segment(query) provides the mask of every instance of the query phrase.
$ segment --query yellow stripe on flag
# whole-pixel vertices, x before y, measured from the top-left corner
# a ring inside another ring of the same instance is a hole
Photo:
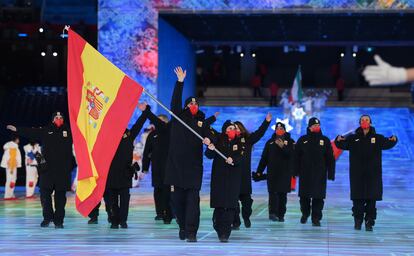
[[[120,85],[124,77],[124,73],[106,59],[90,45],[86,44],[81,56],[82,62],[84,66],[82,93],[82,99],[86,99],[88,95],[88,91],[92,91],[98,89],[106,93],[95,97],[97,98],[96,105],[102,106],[100,116],[105,116],[113,103],[120,87]],[[96,181],[99,177],[91,153],[103,122],[104,118],[98,118],[96,121],[89,117],[88,100],[82,100],[77,120],[77,124],[83,136],[86,140],[89,154],[89,159],[91,159],[91,166],[94,177],[87,178],[78,181],[77,197],[82,201],[90,196],[97,185]]]

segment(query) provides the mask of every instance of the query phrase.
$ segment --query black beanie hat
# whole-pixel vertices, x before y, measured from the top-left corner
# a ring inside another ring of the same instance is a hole
[[[185,100],[185,104],[184,107],[188,107],[187,106],[190,102],[194,102],[198,104],[198,102],[196,98],[194,97],[190,97]]]
[[[222,128],[222,133],[225,133],[227,128],[232,125],[236,125],[230,120],[226,120],[223,125]]]
[[[275,127],[275,131],[278,127],[282,127],[286,132],[286,128],[284,124],[280,122],[277,122]]]
[[[312,127],[311,126],[316,124],[320,124],[320,120],[318,118],[314,117],[313,117],[309,119],[308,123],[308,127]]]
[[[64,118],[63,113],[59,111],[55,112],[52,114],[52,121],[55,117],[59,117],[58,116],[62,118]]]

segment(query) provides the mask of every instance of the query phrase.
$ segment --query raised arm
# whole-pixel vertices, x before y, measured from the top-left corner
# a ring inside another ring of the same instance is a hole
[[[154,114],[152,112],[150,109],[150,108],[143,110],[146,112],[147,116],[151,123],[153,123],[156,129],[161,132],[165,132],[168,128],[168,123],[167,123],[163,121],[158,117]]]
[[[204,124],[207,126],[211,126],[215,121],[216,123],[217,117],[219,114],[219,112],[216,112],[215,114],[206,119],[205,118]]]
[[[263,137],[267,130],[269,126],[272,119],[272,115],[269,113],[268,113],[265,119],[262,123],[261,125],[255,132],[251,133],[248,139],[248,142],[253,145],[254,144],[256,143]]]
[[[131,132],[131,136],[135,139],[138,135],[146,121],[147,117],[147,112],[143,111],[139,118],[137,119],[135,123],[132,127],[130,131]],[[146,106],[147,108],[149,107],[147,106]]]
[[[182,110],[183,106],[182,105],[182,96],[183,92],[184,80],[186,76],[186,72],[185,70],[183,71],[181,67],[175,67],[174,71],[177,77],[177,82],[176,82],[172,96],[171,103],[171,110],[174,114],[178,115]]]

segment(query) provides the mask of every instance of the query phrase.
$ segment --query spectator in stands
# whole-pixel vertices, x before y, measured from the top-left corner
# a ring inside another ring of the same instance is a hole
[[[258,72],[259,72],[261,81],[260,80],[261,87],[265,87],[265,81],[267,74],[268,70],[267,72],[267,66],[265,64],[261,63],[258,68],[259,69]]]
[[[263,96],[261,94],[260,88],[261,84],[261,76],[257,74],[252,78],[251,83],[252,86],[254,91],[254,95],[252,96],[256,97],[259,96],[259,97]]]
[[[276,82],[272,82],[269,87],[270,93],[270,106],[276,106],[277,104],[277,98],[279,86],[278,85]]]
[[[341,77],[336,81],[337,97],[338,101],[343,101],[343,100],[344,94],[343,96],[345,85],[345,80]]]

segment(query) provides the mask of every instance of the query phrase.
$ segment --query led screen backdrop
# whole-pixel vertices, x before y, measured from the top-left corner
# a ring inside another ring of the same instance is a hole
[[[99,51],[102,53],[132,78],[142,84],[147,90],[156,95],[158,90],[163,88],[157,88],[158,66],[158,27],[158,14],[160,10],[174,11],[175,10],[196,12],[201,11],[240,11],[285,9],[294,11],[295,8],[314,10],[323,9],[332,9],[336,10],[347,9],[375,11],[388,10],[406,10],[414,8],[414,0],[168,0],[167,0],[99,0],[98,26],[99,32],[98,39]]]

